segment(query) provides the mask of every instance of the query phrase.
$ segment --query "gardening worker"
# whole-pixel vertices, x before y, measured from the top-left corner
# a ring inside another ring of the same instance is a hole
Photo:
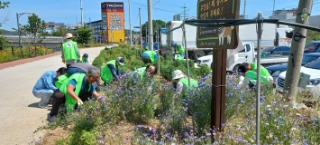
[[[77,43],[73,41],[72,42],[73,35],[71,33],[67,33],[65,37],[66,41],[62,44],[62,60],[65,64],[66,62],[67,67],[68,67],[72,64],[78,62],[76,61],[81,61],[80,58],[79,49],[78,51]]]
[[[65,73],[66,72],[66,68],[65,67],[61,67],[56,71],[48,71],[43,74],[37,81],[32,91],[33,95],[38,98],[41,98],[40,102],[38,103],[38,107],[41,108],[45,108],[47,107],[51,97],[54,93],[58,91],[58,88],[54,85],[56,78]]]
[[[240,74],[240,76],[238,86],[239,87],[246,85],[250,85],[249,86],[251,89],[254,85],[255,86],[257,79],[257,73],[255,71],[249,70],[248,69],[245,65],[241,65],[240,67],[239,65],[238,71]],[[261,75],[260,78],[261,82],[264,84],[273,83],[266,77]]]
[[[114,78],[118,81],[120,80],[121,70],[119,68],[120,65],[124,65],[124,59],[123,57],[119,57],[115,60],[112,60],[106,63],[106,65],[102,67],[101,73],[101,77],[102,79],[105,83],[106,84],[110,84]]]
[[[182,45],[175,43],[177,42],[172,41],[172,44],[171,44],[175,51],[175,59],[178,60],[183,60],[184,58],[185,49],[184,48]]]
[[[273,83],[273,78],[270,74],[266,68],[261,65],[260,66],[260,75],[266,79],[271,83]],[[240,64],[243,65],[246,69],[248,71],[255,71],[256,73],[257,69],[257,65],[254,63],[245,63],[247,62]]]
[[[157,72],[157,68],[153,65],[146,65],[148,66],[139,68],[133,72],[134,77],[137,78],[139,77],[141,80],[145,80],[145,77],[152,78],[153,78],[153,77]]]
[[[198,82],[196,80],[189,78],[190,80],[190,86],[188,83],[188,78],[183,74],[181,70],[175,70],[174,72],[173,70],[172,77],[173,75],[172,81],[173,79],[173,85],[176,90],[177,95],[181,95],[181,93],[184,99],[188,94],[189,91],[193,88],[198,86]]]
[[[158,60],[158,55],[155,51],[151,51],[147,50],[148,51],[144,51],[141,56],[143,61],[145,64],[150,63],[155,64],[155,60]]]
[[[84,53],[81,60],[82,63],[89,63],[89,61],[88,54],[86,53]]]
[[[85,101],[89,100],[91,96],[94,96],[95,100],[100,100],[99,95],[96,91],[92,84],[93,83],[100,77],[99,69],[93,68],[86,73],[87,74],[80,73],[76,73],[71,76],[63,82],[59,89],[60,89],[60,91],[64,93],[66,100],[66,106],[67,112],[70,112],[79,106],[81,106]]]

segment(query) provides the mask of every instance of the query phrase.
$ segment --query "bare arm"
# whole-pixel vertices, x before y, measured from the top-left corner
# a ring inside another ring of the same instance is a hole
[[[95,98],[95,100],[98,100],[100,95],[99,94],[99,93],[95,91],[92,93]]]
[[[73,85],[69,84],[68,83],[67,92],[70,96],[72,98],[78,102],[80,100],[81,100],[75,93],[74,91],[75,87]]]

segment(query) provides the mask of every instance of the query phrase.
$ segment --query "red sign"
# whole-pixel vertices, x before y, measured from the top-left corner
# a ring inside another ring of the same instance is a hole
[[[104,12],[124,12],[124,6],[123,2],[103,2],[105,3],[101,3],[101,11]]]

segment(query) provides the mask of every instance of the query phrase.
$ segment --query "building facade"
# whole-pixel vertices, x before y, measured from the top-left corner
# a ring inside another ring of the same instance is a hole
[[[86,22],[86,26],[92,29],[93,34],[92,38],[93,37],[94,42],[103,42],[105,37],[104,35],[107,35],[103,33],[102,24],[102,20],[97,20],[99,21],[95,21],[87,23]]]
[[[117,43],[126,41],[125,40],[125,34],[124,15],[124,3],[122,2],[105,2],[101,3],[101,8],[102,26],[103,34],[106,34],[102,39],[108,42],[117,42]]]

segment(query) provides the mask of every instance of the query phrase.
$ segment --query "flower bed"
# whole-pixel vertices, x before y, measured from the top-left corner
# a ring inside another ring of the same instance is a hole
[[[189,92],[189,96],[185,98],[175,95],[174,90],[171,84],[166,82],[148,80],[144,81],[134,79],[130,73],[126,73],[118,84],[107,87],[103,87],[102,90],[107,97],[100,102],[89,101],[84,103],[80,110],[67,115],[54,123],[49,123],[48,126],[63,126],[70,129],[70,134],[56,140],[56,144],[71,144],[75,145],[96,144],[204,144],[211,144],[214,137],[214,144],[255,144],[255,90],[246,87],[242,88],[237,87],[237,76],[231,75],[227,75],[226,102],[224,132],[220,132],[210,129],[211,99],[211,87],[210,77],[201,78],[199,87],[194,90]],[[320,125],[318,113],[318,107],[299,110],[294,108],[284,100],[282,95],[273,93],[271,86],[262,86],[260,99],[261,103],[260,140],[262,144],[318,144],[320,141]],[[167,71],[166,69],[184,68],[186,63],[178,62],[170,62],[170,59],[163,59],[162,71]],[[138,62],[139,55],[131,56],[137,50],[125,50],[125,58],[136,57]],[[120,54],[118,50],[116,55],[109,52],[103,52],[100,54],[109,54],[110,57],[116,57]],[[162,72],[163,76],[170,80],[169,70],[168,72]],[[136,66],[128,63],[128,71]],[[127,128],[125,130],[116,130],[120,128]],[[200,73],[195,71],[190,74],[195,74]],[[102,55],[99,59],[105,59]]]

